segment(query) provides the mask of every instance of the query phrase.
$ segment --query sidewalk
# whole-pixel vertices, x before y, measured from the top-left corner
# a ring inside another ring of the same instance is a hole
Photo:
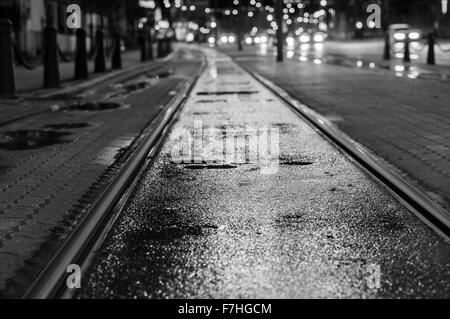
[[[88,208],[120,168],[133,150],[133,143],[145,126],[154,119],[164,105],[170,102],[187,82],[193,80],[192,76],[201,66],[202,56],[198,51],[182,48],[175,52],[171,60],[160,64],[162,68],[157,72],[166,72],[166,76],[156,77],[152,70],[140,69],[144,74],[133,79],[115,78],[115,85],[110,81],[91,88],[86,100],[94,103],[101,102],[106,104],[75,106],[82,101],[57,101],[63,108],[53,112],[46,112],[0,127],[0,297],[18,297],[30,281],[58,248],[60,243],[83,216]],[[24,100],[16,105],[26,102],[30,108],[37,104],[48,108],[56,101],[44,101]]]
[[[43,85],[43,66],[40,66],[32,70],[25,69],[24,67],[18,67],[15,69],[16,81],[16,88],[19,93],[30,90],[42,89]],[[61,82],[65,82],[73,80],[74,76],[74,62],[64,62],[60,61],[60,76]],[[125,68],[140,63],[140,51],[128,51],[123,53],[122,57],[123,61],[123,67]],[[101,74],[94,74],[94,62],[90,60],[88,65],[89,69],[89,74],[90,78],[101,76]],[[107,69],[110,70],[110,59],[107,59]],[[63,85],[68,83],[62,83]]]
[[[247,52],[244,59],[240,60],[241,53],[230,52],[239,63],[273,82],[311,108],[330,119],[337,127],[393,166],[398,173],[429,194],[446,209],[450,209],[450,107],[450,96],[448,92],[448,82],[441,81],[400,78],[388,73],[359,69],[354,69],[326,64],[302,63],[297,60],[287,60],[283,63],[276,63],[274,57],[250,57]]]

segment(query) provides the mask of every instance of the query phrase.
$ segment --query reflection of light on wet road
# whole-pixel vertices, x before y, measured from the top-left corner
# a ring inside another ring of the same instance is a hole
[[[267,48],[268,50],[267,44],[264,43],[260,45],[260,52],[261,54],[266,55],[267,53]]]
[[[303,51],[309,50],[311,46],[309,45],[311,44],[303,44],[300,46],[300,50]]]
[[[376,70],[379,69],[391,71],[394,76],[407,79],[434,78],[438,77],[441,80],[448,80],[448,75],[433,74],[422,69],[408,64],[403,64],[402,60],[393,60],[392,64],[379,63],[368,60],[364,60],[360,58],[356,59],[350,57],[330,55],[326,54],[326,44],[320,43],[313,44],[303,43],[296,49],[292,47],[285,47],[285,57],[290,60],[293,59],[302,63],[311,62],[317,65],[326,64],[338,65],[352,68]],[[277,52],[276,48],[266,44],[261,44],[257,46],[257,52],[261,55],[271,55],[276,56]],[[415,53],[410,53],[411,60],[415,61],[420,59],[420,55]],[[395,52],[394,55],[396,58],[403,59],[404,55],[402,52]]]
[[[322,43],[315,43],[314,45],[314,49],[318,51],[322,51],[324,47],[324,44]]]

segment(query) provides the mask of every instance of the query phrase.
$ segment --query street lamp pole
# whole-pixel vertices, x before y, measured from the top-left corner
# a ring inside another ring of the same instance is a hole
[[[283,48],[284,44],[283,27],[283,13],[284,1],[282,0],[275,0],[275,14],[277,25],[277,61],[281,63],[284,59]]]
[[[382,23],[383,31],[385,38],[385,45],[383,57],[384,60],[390,60],[391,58],[390,36],[389,31],[390,16],[389,5],[389,0],[383,0],[383,14]]]

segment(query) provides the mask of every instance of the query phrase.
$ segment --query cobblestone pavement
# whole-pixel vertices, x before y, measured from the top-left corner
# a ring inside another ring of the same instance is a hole
[[[171,100],[186,81],[192,81],[192,74],[198,70],[202,62],[202,56],[199,52],[180,48],[169,62],[165,63],[156,71],[147,71],[143,76],[114,84],[108,83],[90,89],[83,100],[47,101],[27,101],[31,107],[37,104],[47,108],[56,103],[63,107],[52,112],[44,112],[0,127],[0,290],[2,296],[18,296],[36,273],[45,263],[83,214],[85,210],[105,186],[112,175],[128,154],[130,147],[143,128],[151,121],[163,106]],[[104,103],[99,105],[83,104],[84,100]]]
[[[14,121],[44,112],[50,112],[54,106],[59,105],[61,100],[72,99],[85,96],[91,94],[90,89],[94,86],[96,91],[102,90],[107,91],[113,83],[125,81],[134,76],[143,72],[151,72],[152,69],[156,69],[162,66],[166,60],[154,60],[156,61],[145,63],[138,63],[126,66],[121,70],[100,74],[92,77],[86,81],[76,81],[64,83],[60,89],[50,91],[48,90],[36,90],[19,92],[16,99],[6,99],[0,100],[1,105],[0,112],[0,126]],[[49,100],[53,100],[53,103],[49,103]]]
[[[448,89],[448,82],[429,80],[401,78],[389,73],[323,64],[318,64],[287,59],[284,63],[276,63],[273,56],[259,56],[227,50],[229,54],[233,55],[237,62],[268,79],[311,108],[330,119],[338,128],[382,158],[408,180],[425,191],[445,208],[450,209],[450,96]]]
[[[15,71],[17,92],[25,92],[31,90],[41,89],[43,85],[43,67],[40,66],[32,70],[29,70],[23,67],[17,67]],[[74,75],[74,62],[60,62],[60,78],[63,83],[63,85],[73,79]],[[140,51],[130,51],[124,52],[122,57],[123,67],[126,68],[136,64],[140,63]],[[89,61],[88,66],[89,74],[91,78],[102,74],[94,74],[94,65],[93,61]],[[110,68],[110,62],[107,58],[107,68]]]

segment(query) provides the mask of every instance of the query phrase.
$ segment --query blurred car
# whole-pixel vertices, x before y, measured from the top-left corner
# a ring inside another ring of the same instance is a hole
[[[411,28],[408,24],[394,24],[389,26],[389,34],[391,43],[401,42],[404,43],[408,37],[409,41],[410,39],[410,42],[418,41],[423,38],[423,34],[421,30]]]
[[[298,42],[300,45],[307,44],[311,44],[322,43],[326,40],[327,36],[327,34],[323,32],[319,31],[315,32],[311,31],[307,32],[301,32],[300,35],[291,35],[289,34],[286,38],[286,45],[289,47],[294,47]]]
[[[317,32],[304,32],[300,34],[299,39],[300,43],[303,44],[309,43],[310,44],[317,43],[321,43],[325,41],[327,37],[327,34],[323,32],[319,31]]]
[[[259,45],[266,44],[269,42],[270,38],[268,35],[264,34],[259,34],[257,35],[246,35],[244,38],[244,43],[247,45]]]
[[[403,52],[404,54],[405,44],[406,40],[408,39],[412,48],[420,48],[420,41],[423,37],[423,32],[420,30],[411,28],[409,24],[394,24],[389,26],[389,39],[392,49],[394,53],[397,58],[402,58]]]
[[[236,42],[236,36],[233,34],[222,34],[219,38],[220,45],[221,44],[231,44]]]

